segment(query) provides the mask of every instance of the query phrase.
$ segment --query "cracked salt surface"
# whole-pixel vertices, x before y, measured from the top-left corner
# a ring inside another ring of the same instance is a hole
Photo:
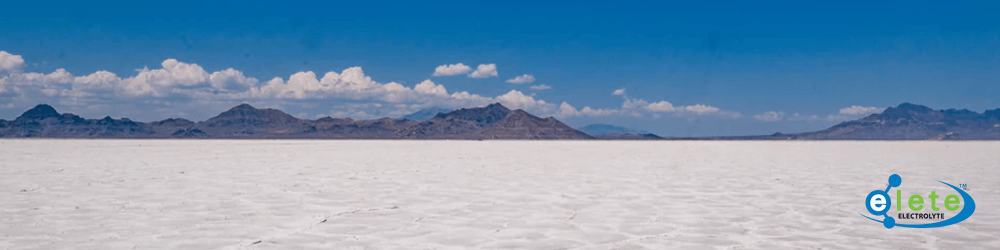
[[[0,249],[664,249],[675,248],[740,249],[1000,249],[998,176],[1000,169],[1000,142],[707,142],[675,141],[651,142],[579,141],[416,141],[128,140],[0,140]],[[933,190],[937,179],[967,184],[979,207],[973,216],[958,225],[935,229],[885,228],[858,215],[868,191],[885,187],[886,178],[894,172],[904,177],[903,190]]]

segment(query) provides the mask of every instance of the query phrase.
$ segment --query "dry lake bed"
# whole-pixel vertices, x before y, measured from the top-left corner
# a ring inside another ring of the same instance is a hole
[[[900,142],[610,141],[408,141],[272,140],[0,140],[0,249],[999,249],[1000,241],[1000,142]],[[935,180],[965,185],[978,206],[970,218],[955,225],[935,229],[888,228],[865,218],[865,196],[874,189],[885,189],[889,175],[900,174],[902,194],[955,193]]]

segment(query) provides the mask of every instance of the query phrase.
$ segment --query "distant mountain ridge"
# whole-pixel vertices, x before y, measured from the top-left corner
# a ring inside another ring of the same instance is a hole
[[[566,125],[552,117],[540,118],[532,115],[522,110],[510,110],[496,102],[483,108],[461,109],[446,113],[441,113],[425,121],[397,132],[398,137],[416,139],[442,138],[449,139],[593,139],[593,137]]]
[[[585,133],[595,136],[609,134],[613,133],[624,134],[649,134],[649,132],[636,130],[624,127],[607,124],[591,124],[577,128],[577,129]]]
[[[552,117],[540,118],[519,109],[511,110],[498,103],[478,108],[466,108],[443,113],[439,112],[424,121],[402,118],[384,118],[369,120],[324,117],[314,120],[300,119],[275,109],[258,109],[246,104],[241,104],[204,121],[196,122],[180,118],[174,118],[150,122],[139,122],[124,118],[86,119],[70,113],[58,113],[52,106],[40,104],[12,120],[0,120],[0,138],[233,138],[264,139],[269,138],[298,139],[459,139],[466,140],[511,139],[581,140],[594,139],[629,140],[644,139],[699,140],[1000,140],[1000,109],[987,110],[982,113],[961,109],[934,110],[925,106],[906,103],[860,119],[843,122],[826,129],[813,132],[748,136],[680,137],[662,138],[658,136],[611,125],[585,126],[580,129],[599,135],[588,134],[568,126]]]
[[[646,131],[641,131],[619,126],[607,124],[591,124],[578,128],[577,129],[598,139],[613,140],[650,140],[663,139],[661,137]]]
[[[896,107],[891,107],[880,113],[871,115],[858,120],[843,122],[827,129],[815,132],[792,135],[805,139],[836,139],[869,140],[873,139],[886,140],[973,140],[988,139],[993,140],[1000,139],[1000,109],[988,110],[981,114],[976,112],[965,109],[934,110],[928,107],[909,103],[903,103]]]
[[[888,108],[881,113],[873,114],[857,120],[843,122],[823,130],[812,132],[785,134],[777,133],[771,135],[751,136],[736,136],[689,138],[676,138],[680,139],[713,139],[736,140],[1000,140],[1000,109],[987,110],[983,113],[962,109],[935,110],[925,106],[908,103],[904,103],[894,107]]]
[[[404,116],[400,118],[406,119],[422,121],[427,120],[435,116],[440,113],[447,113],[453,110],[449,109],[435,107],[431,107],[429,108],[425,108]]]
[[[258,109],[246,104],[241,104],[204,121],[194,122],[185,119],[175,118],[145,123],[122,118],[85,119],[69,113],[59,114],[52,106],[41,104],[27,111],[13,121],[0,120],[0,137],[83,138],[236,138],[263,139],[270,138],[333,139],[558,139],[594,139],[562,123],[552,117],[540,118],[521,110],[510,110],[498,103],[484,107],[458,110],[445,113],[438,113],[426,121],[406,119],[383,118],[371,120],[354,120],[350,118],[337,118],[325,117],[314,120],[300,119],[276,109]]]

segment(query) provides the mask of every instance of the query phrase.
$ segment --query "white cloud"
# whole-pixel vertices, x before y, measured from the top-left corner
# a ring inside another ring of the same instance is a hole
[[[762,121],[777,121],[781,120],[784,116],[784,112],[769,111],[761,114],[753,115],[754,119]]]
[[[22,56],[18,55],[14,55],[9,53],[5,51],[0,51],[0,71],[16,71],[20,69],[24,66],[24,60]]]
[[[529,87],[530,90],[546,90],[551,89],[551,86],[543,84],[539,84],[541,85],[534,85]]]
[[[804,115],[797,113],[793,113],[790,117],[786,117],[788,121],[794,121],[817,122],[829,122],[842,121],[847,119],[847,117],[840,115],[835,115],[831,114],[831,115],[822,116],[814,114],[810,115]]]
[[[660,102],[651,103],[646,106],[647,109],[651,111],[658,112],[672,112],[676,111],[675,107],[670,103],[666,101],[658,101]]]
[[[514,90],[512,90],[507,93],[503,95],[498,96],[494,99],[502,104],[512,109],[521,109],[530,110],[535,109],[541,106],[545,106],[547,103],[542,100],[535,100],[533,97],[525,95],[522,92]]]
[[[623,88],[614,91],[612,95],[620,96],[624,99],[620,109],[596,109],[586,106],[582,109],[578,110],[570,104],[564,102],[560,105],[558,113],[563,117],[584,116],[630,115],[636,117],[641,117],[647,115],[657,118],[663,113],[670,113],[678,115],[723,115],[735,118],[740,116],[738,112],[723,111],[718,108],[701,104],[697,104],[686,106],[675,106],[671,103],[666,101],[649,102],[642,99],[629,97]]]
[[[126,94],[137,96],[148,95],[162,97],[170,95],[175,88],[192,87],[201,84],[207,84],[210,76],[204,69],[196,64],[191,64],[180,62],[175,59],[167,59],[160,64],[164,68],[152,70],[145,68],[139,70],[136,76],[125,79],[123,88]]]
[[[561,117],[586,116],[607,116],[617,114],[621,111],[620,110],[610,109],[596,109],[586,106],[582,109],[578,110],[567,102],[562,102],[560,105],[558,115]]]
[[[589,106],[577,109],[568,103],[554,104],[516,90],[511,90],[499,96],[490,97],[464,91],[450,92],[444,86],[427,79],[411,87],[394,82],[377,83],[359,67],[351,67],[338,72],[319,73],[310,71],[297,72],[285,78],[277,77],[264,81],[246,75],[241,71],[231,68],[210,72],[196,64],[167,59],[161,63],[161,68],[141,68],[132,76],[120,76],[107,71],[99,71],[77,77],[64,69],[58,69],[48,74],[14,71],[0,78],[0,108],[19,109],[41,103],[58,104],[60,108],[88,117],[109,115],[124,116],[140,120],[153,120],[179,116],[197,120],[206,118],[242,102],[249,102],[261,107],[281,108],[294,114],[317,115],[342,114],[362,118],[394,116],[428,107],[456,108],[481,106],[498,101],[513,109],[523,109],[541,117],[553,115],[563,117],[624,115],[657,117],[662,113],[699,115],[725,113],[717,108],[700,104],[685,106],[675,106],[668,101],[648,102],[641,99],[628,97],[622,88],[613,93],[624,98],[621,108],[593,108]],[[495,75],[495,65],[491,64],[479,67]],[[532,90],[550,89],[548,85],[540,84],[528,88]],[[7,54],[5,60],[21,57]],[[18,62],[13,68],[20,67],[24,62]],[[111,109],[118,113],[107,113]]]
[[[701,115],[706,114],[710,114],[715,113],[720,111],[720,109],[716,107],[709,106],[701,104],[696,104],[694,105],[684,106],[679,109],[685,112],[690,112]]]
[[[236,91],[244,91],[258,84],[258,80],[254,78],[244,76],[243,73],[232,68],[226,69],[226,70],[214,72],[209,75],[209,81],[212,87],[219,90]]]
[[[499,76],[498,75],[496,64],[480,64],[475,71],[467,75],[470,78],[486,78]]]
[[[75,83],[73,87],[77,89],[90,90],[112,90],[123,80],[115,74],[107,71],[98,71],[89,75],[75,77],[73,82]]]
[[[610,109],[594,109],[588,106],[585,106],[584,108],[580,110],[580,113],[585,115],[592,116],[605,116],[617,114],[620,112],[618,110]]]
[[[807,122],[835,122],[849,120],[861,116],[881,112],[886,108],[876,107],[867,107],[854,105],[839,110],[838,114],[820,115],[813,114],[809,115],[796,113],[787,116],[785,112],[777,111],[770,111],[755,115],[754,118],[761,121],[784,121]]]
[[[563,102],[560,104],[558,116],[563,117],[570,117],[577,116],[579,115],[579,111],[574,107],[566,102]]]
[[[432,81],[428,79],[418,84],[414,87],[414,91],[418,93],[430,94],[440,96],[447,96],[448,94],[446,88],[442,85],[437,85]]]
[[[675,113],[680,114],[685,113],[690,114],[703,115],[719,113],[725,113],[734,115],[738,115],[738,113],[730,112],[721,112],[721,109],[714,107],[701,104],[697,104],[686,106],[675,106],[671,103],[667,101],[648,102],[642,99],[629,97],[626,93],[624,87],[616,90],[611,95],[621,96],[624,100],[621,113],[629,113],[635,116],[641,116],[642,109],[655,113]]]
[[[471,67],[458,62],[457,64],[445,65],[441,65],[435,68],[433,76],[452,76],[456,75],[465,74],[473,70]]]
[[[854,105],[849,107],[838,110],[840,115],[848,115],[852,116],[859,115],[866,115],[881,112],[886,108],[876,107],[866,107]]]
[[[525,75],[518,76],[514,78],[506,80],[506,82],[514,84],[518,84],[531,83],[535,82],[536,78],[529,74],[523,74]],[[494,71],[495,73],[495,68]]]
[[[237,96],[252,98],[305,99],[323,99],[334,98],[352,100],[365,100],[372,99],[395,103],[408,101],[416,99],[422,94],[434,94],[434,86],[422,85],[421,89],[428,91],[419,93],[409,88],[395,82],[379,83],[372,80],[370,76],[365,75],[363,70],[359,67],[352,67],[339,72],[326,72],[321,79],[312,71],[294,73],[288,78],[287,82],[280,78],[275,78],[259,88],[252,88],[246,93]]]
[[[716,113],[720,111],[720,109],[716,107],[709,106],[701,104],[697,104],[686,106],[679,106],[675,107],[670,103],[666,101],[657,101],[659,102],[650,103],[644,106],[646,109],[653,112],[660,112],[683,113],[691,113],[699,115],[703,115]],[[638,104],[642,104],[646,102],[640,99],[639,99],[631,102],[633,105]]]

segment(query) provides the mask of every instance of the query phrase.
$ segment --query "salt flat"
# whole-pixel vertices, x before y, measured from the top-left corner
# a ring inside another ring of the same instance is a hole
[[[1000,153],[999,142],[852,142],[544,141],[364,141],[208,140],[0,140],[0,249],[564,249],[1000,249]],[[885,188],[887,177],[894,173],[903,176],[902,190],[949,190],[933,180],[967,184],[978,205],[974,216],[959,224],[937,229],[886,228],[863,217],[865,197],[872,190]]]

